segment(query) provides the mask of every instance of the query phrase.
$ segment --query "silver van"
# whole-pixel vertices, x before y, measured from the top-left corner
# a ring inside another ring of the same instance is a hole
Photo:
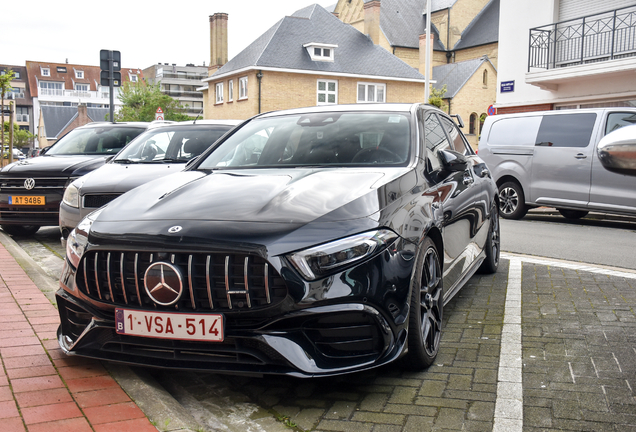
[[[611,172],[603,168],[598,155],[597,144],[605,135],[624,126],[636,124],[636,108],[600,108],[594,109],[561,110],[490,116],[486,118],[480,139],[478,154],[486,163],[499,189],[500,197],[500,215],[509,219],[521,219],[531,207],[545,206],[554,207],[566,218],[582,218],[590,211],[619,214],[636,215],[636,181],[633,177]]]

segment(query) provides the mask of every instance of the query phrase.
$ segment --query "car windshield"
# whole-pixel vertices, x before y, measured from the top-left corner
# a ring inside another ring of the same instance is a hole
[[[408,114],[396,112],[376,113],[360,112],[350,113],[332,112],[258,118],[248,123],[225,141],[202,162],[198,169],[250,168],[304,166],[403,166],[408,163],[410,151],[410,123]]]
[[[142,134],[114,159],[115,163],[126,163],[185,162],[199,155],[226,133],[232,126],[221,125],[199,126],[187,126],[175,127],[167,126],[149,130]]]
[[[115,154],[146,129],[135,127],[115,127],[106,125],[102,127],[81,128],[75,129],[63,137],[52,146],[46,153],[46,155],[84,155]]]

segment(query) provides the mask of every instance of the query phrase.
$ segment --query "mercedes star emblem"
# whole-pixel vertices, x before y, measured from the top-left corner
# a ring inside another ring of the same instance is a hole
[[[183,292],[183,279],[179,269],[170,263],[161,262],[157,262],[150,265],[146,271],[144,277],[144,283],[146,292],[153,301],[159,305],[168,306],[175,304],[180,298]]]
[[[168,229],[169,234],[170,233],[177,233],[182,230],[182,227],[180,226],[174,226]]]
[[[32,190],[35,186],[35,180],[32,178],[27,178],[24,183],[24,187],[28,190]]]

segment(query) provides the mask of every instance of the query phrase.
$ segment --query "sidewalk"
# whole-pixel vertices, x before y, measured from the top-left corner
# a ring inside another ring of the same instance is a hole
[[[93,431],[97,432],[114,431],[156,432],[157,428],[152,425],[141,410],[120,387],[99,362],[83,358],[66,356],[57,345],[56,335],[59,319],[57,310],[27,275],[6,248],[0,244],[0,359],[2,366],[0,370],[0,429],[4,432],[25,431],[68,432]]]

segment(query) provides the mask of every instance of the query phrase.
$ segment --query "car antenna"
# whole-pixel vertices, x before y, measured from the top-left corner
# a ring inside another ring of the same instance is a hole
[[[201,115],[202,115],[203,109],[202,107],[202,109],[194,120],[193,123],[194,124],[196,124],[196,122]]]

